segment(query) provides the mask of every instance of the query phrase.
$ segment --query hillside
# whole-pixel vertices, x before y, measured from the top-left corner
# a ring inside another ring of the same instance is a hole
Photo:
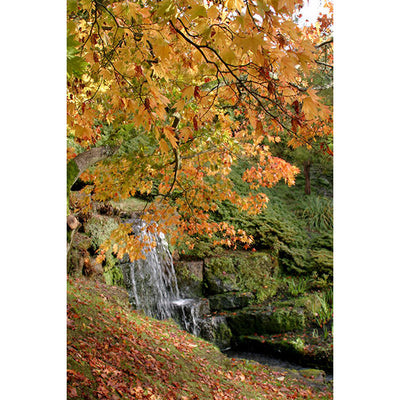
[[[125,290],[92,280],[81,278],[68,278],[68,357],[67,361],[68,385],[68,399],[193,399],[332,399],[332,391],[323,385],[316,383],[311,385],[304,380],[295,379],[290,373],[277,370],[252,362],[227,358],[213,345],[182,330],[171,320],[163,321],[154,320],[130,309]]]

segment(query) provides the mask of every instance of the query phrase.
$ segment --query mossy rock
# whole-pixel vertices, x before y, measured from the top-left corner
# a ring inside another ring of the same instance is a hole
[[[227,323],[225,318],[222,316],[214,316],[212,317],[206,318],[200,321],[200,337],[201,337],[217,345],[219,348],[224,349],[230,346],[233,335]]]
[[[309,369],[302,369],[298,371],[300,375],[308,379],[323,380],[326,375],[325,371],[317,369],[307,368]]]
[[[91,237],[93,247],[96,249],[109,237],[112,231],[118,228],[119,224],[115,218],[101,215],[95,215],[89,219],[85,225],[85,233]]]
[[[217,326],[217,327],[215,331],[215,337],[214,342],[218,347],[222,348],[226,348],[230,346],[231,339],[233,335],[232,334],[231,330],[227,324],[228,323],[222,323]]]
[[[80,251],[88,250],[91,246],[92,240],[89,236],[80,232],[75,232],[74,236],[73,237],[72,248],[76,249]]]
[[[75,276],[81,276],[83,271],[84,264],[84,260],[90,258],[90,254],[88,250],[91,246],[92,243],[91,238],[86,235],[79,232],[75,232],[68,255],[67,260],[67,271],[68,275]]]
[[[205,260],[204,278],[205,288],[207,293],[212,295],[235,291],[239,291],[240,289],[237,283],[237,271],[231,257],[218,257]]]
[[[285,340],[283,339],[279,341],[273,340],[267,337],[263,337],[251,335],[243,335],[234,339],[232,343],[236,350],[249,352],[253,352],[275,356],[304,366],[321,369],[331,374],[333,370],[333,350],[321,347],[309,352],[305,346],[301,347],[294,341]]]
[[[203,297],[203,261],[175,261],[174,264],[174,268],[176,273],[177,281],[180,293],[182,297]]]
[[[269,285],[271,281],[279,272],[278,260],[269,253],[260,253],[254,254],[246,252],[236,252],[229,255],[218,257],[209,258],[205,260],[205,266],[204,275],[205,285],[208,294],[212,295],[235,291],[248,292],[256,292]]]
[[[300,330],[304,329],[306,320],[302,309],[282,309],[274,310],[270,309],[260,310],[254,310],[248,309],[239,311],[236,313],[232,313],[227,316],[227,322],[232,331],[235,336],[258,334],[281,333]]]
[[[118,259],[109,251],[106,255],[106,259],[104,269],[104,278],[107,284],[114,286],[118,286],[125,287],[124,276]]]
[[[247,307],[254,298],[254,294],[250,292],[241,293],[237,292],[231,292],[229,293],[225,293],[212,296],[208,298],[210,303],[210,307],[211,311],[217,311],[230,310]]]

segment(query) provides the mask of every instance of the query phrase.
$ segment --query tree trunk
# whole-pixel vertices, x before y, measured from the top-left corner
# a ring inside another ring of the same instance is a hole
[[[115,154],[119,147],[101,146],[102,147],[93,148],[80,154],[73,159],[68,162],[67,167],[67,192],[68,194],[72,186],[76,181],[81,174],[83,172],[88,168],[96,163],[105,159]]]
[[[310,173],[311,161],[305,161],[303,164],[303,169],[305,180],[305,193],[306,195],[310,195],[311,193],[311,186]]]

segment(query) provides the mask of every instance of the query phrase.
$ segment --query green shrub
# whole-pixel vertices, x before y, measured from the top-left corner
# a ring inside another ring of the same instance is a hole
[[[288,292],[291,296],[296,297],[305,293],[308,288],[309,280],[308,278],[298,277],[300,278],[293,278],[289,277],[284,280],[285,284],[286,282]]]
[[[300,205],[301,209],[299,213],[301,212],[301,216],[307,223],[310,229],[319,231],[332,230],[333,226],[333,202],[331,198],[324,197],[318,196],[309,196],[305,199],[304,199]]]
[[[325,326],[332,320],[333,316],[333,309],[331,304],[329,304],[329,299],[328,299],[326,294],[322,295],[316,294],[316,298],[317,298],[320,304],[320,307],[315,318],[317,325],[321,327],[322,328]]]
[[[332,278],[333,274],[333,252],[329,250],[323,249],[318,250],[314,250],[310,251],[310,253],[312,260],[313,269],[318,272],[321,276],[325,274]]]
[[[110,250],[106,255],[106,259],[105,264],[104,271],[103,275],[105,280],[108,285],[119,286],[125,287],[124,280],[122,272],[117,259],[112,254]]]
[[[310,244],[310,248],[314,250],[323,249],[333,251],[333,234],[332,230],[317,234],[317,235],[312,238]]]

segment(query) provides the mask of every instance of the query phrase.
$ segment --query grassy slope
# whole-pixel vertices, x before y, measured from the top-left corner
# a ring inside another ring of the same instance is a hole
[[[181,330],[171,321],[157,321],[130,310],[126,294],[123,289],[84,279],[68,279],[68,399],[203,399],[327,399],[332,399],[332,392],[325,392],[302,385],[285,374],[254,363],[227,358],[212,345]]]

